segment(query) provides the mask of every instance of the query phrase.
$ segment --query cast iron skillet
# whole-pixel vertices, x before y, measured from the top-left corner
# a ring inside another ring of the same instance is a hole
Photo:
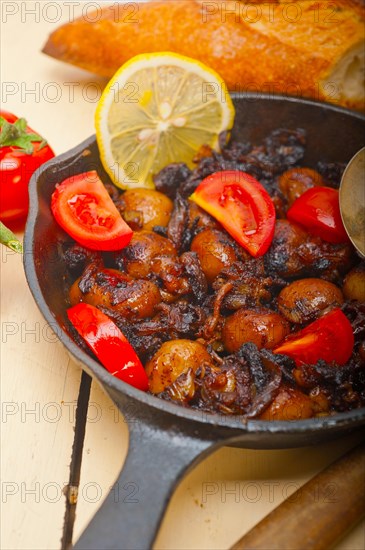
[[[151,548],[168,502],[175,487],[185,472],[222,444],[261,449],[286,448],[318,443],[351,432],[365,423],[365,408],[331,417],[288,422],[251,420],[247,422],[242,418],[207,414],[175,405],[139,391],[115,378],[77,346],[68,333],[65,311],[67,303],[62,281],[65,268],[60,251],[63,243],[69,239],[54,221],[50,211],[50,200],[55,184],[74,174],[96,169],[105,181],[109,181],[100,163],[94,135],[70,151],[48,162],[32,179],[30,185],[30,210],[25,237],[25,270],[30,288],[41,311],[60,339],[82,368],[96,379],[127,418],[129,426],[129,449],[126,461],[117,481],[122,488],[130,481],[138,486],[138,492],[131,500],[115,502],[111,493],[76,545],[76,549],[144,549]],[[357,113],[344,110],[331,105],[293,98],[252,94],[240,94],[232,96],[237,110],[233,137],[257,143],[272,130],[281,127],[294,129],[300,127],[307,131],[308,143],[304,165],[315,167],[318,160],[347,162],[364,144],[364,117]]]

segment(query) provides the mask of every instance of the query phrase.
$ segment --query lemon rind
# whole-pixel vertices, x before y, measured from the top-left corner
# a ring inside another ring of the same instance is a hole
[[[172,66],[178,60],[178,66],[187,72],[194,73],[203,78],[206,76],[208,83],[213,79],[215,84],[219,83],[220,88],[219,90],[221,97],[225,99],[227,108],[222,108],[222,117],[220,127],[214,131],[216,138],[213,143],[206,144],[214,149],[218,150],[219,146],[219,133],[225,130],[230,130],[233,126],[235,110],[227,88],[222,78],[216,72],[199,61],[183,55],[167,51],[158,53],[144,54],[133,57],[121,66],[106,86],[100,99],[95,114],[96,136],[102,162],[106,171],[114,183],[120,188],[124,189],[136,187],[143,187],[153,189],[154,185],[152,181],[138,179],[138,181],[130,181],[122,166],[118,165],[118,175],[112,170],[116,162],[111,152],[111,148],[107,151],[104,145],[104,136],[108,136],[109,132],[107,124],[107,115],[113,102],[115,92],[111,89],[117,82],[121,88],[127,83],[131,76],[140,70],[146,68],[146,64],[152,68],[161,66],[161,59],[165,58]],[[199,71],[193,71],[194,67],[199,68]],[[218,101],[218,97],[214,100]]]

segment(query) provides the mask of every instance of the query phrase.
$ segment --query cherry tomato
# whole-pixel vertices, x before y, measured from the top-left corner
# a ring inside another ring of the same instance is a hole
[[[120,250],[128,244],[133,234],[132,230],[126,223],[121,216],[100,179],[95,171],[91,171],[68,178],[58,185],[52,196],[51,209],[59,225],[73,238],[80,244],[88,248],[98,250]]]
[[[229,234],[254,257],[263,255],[269,247],[273,238],[275,222],[275,210],[273,202],[263,186],[254,178],[248,174],[240,171],[222,171],[210,175],[201,182],[190,198],[192,200],[219,221]]]
[[[99,310],[94,306],[84,303],[80,303],[67,310],[67,314],[70,321],[74,327],[106,369],[113,375],[125,382],[135,387],[144,391],[148,390],[148,379],[143,366],[133,348],[120,330],[110,318]]]
[[[29,206],[28,191],[28,184],[31,176],[37,168],[47,161],[54,157],[54,153],[47,143],[29,127],[24,119],[18,119],[15,115],[0,110],[1,131],[0,136],[0,174],[1,178],[0,189],[0,219],[5,222],[25,219],[27,215]]]
[[[350,242],[342,221],[339,206],[339,195],[338,191],[332,188],[321,186],[315,186],[304,192],[293,204],[287,212],[287,216],[290,221],[298,223],[315,236],[318,236],[324,240],[334,244]]]
[[[302,363],[311,364],[315,364],[321,359],[329,363],[334,362],[340,365],[344,365],[348,361],[352,354],[354,343],[354,337],[351,323],[340,309],[336,308],[327,314],[318,319],[297,333],[289,336],[285,339],[283,343],[274,349],[274,353],[284,354],[293,358],[299,367]]]

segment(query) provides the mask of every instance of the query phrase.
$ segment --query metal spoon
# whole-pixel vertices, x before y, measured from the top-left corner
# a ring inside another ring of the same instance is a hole
[[[339,193],[340,210],[343,223],[349,237],[355,247],[362,258],[365,258],[365,146],[353,156],[343,174],[340,186]]]

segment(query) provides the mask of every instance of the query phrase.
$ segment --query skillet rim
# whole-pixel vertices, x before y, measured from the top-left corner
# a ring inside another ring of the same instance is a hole
[[[141,391],[114,377],[95,360],[79,348],[58,322],[53,314],[44,297],[37,276],[33,252],[35,231],[38,219],[42,216],[37,190],[38,180],[43,173],[68,160],[75,159],[80,156],[82,152],[96,142],[96,138],[94,134],[71,149],[42,165],[31,178],[29,185],[30,208],[25,230],[23,259],[25,272],[29,287],[40,312],[53,329],[57,324],[56,335],[77,363],[100,383],[105,390],[110,389],[114,395],[120,394],[159,413],[164,413],[173,417],[192,422],[197,425],[239,430],[244,434],[283,434],[293,436],[293,445],[295,435],[331,431],[335,428],[341,429],[357,427],[365,423],[365,407],[329,416],[317,417],[304,420],[284,421],[247,420],[243,415],[232,416],[215,414],[181,406]],[[346,109],[327,103],[295,97],[251,92],[231,93],[232,99],[237,100],[244,99],[254,101],[286,101],[297,104],[318,107],[354,118],[365,123],[365,116],[358,112]]]

